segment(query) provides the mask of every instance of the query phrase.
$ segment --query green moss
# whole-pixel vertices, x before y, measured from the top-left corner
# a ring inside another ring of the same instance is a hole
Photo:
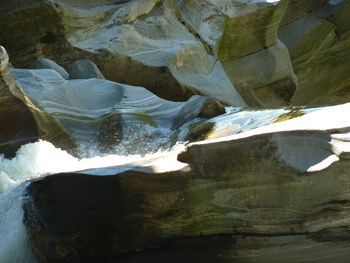
[[[151,116],[141,113],[133,113],[134,118],[141,122],[154,127],[157,127],[157,124],[156,123]]]
[[[281,115],[277,117],[277,119],[273,122],[276,123],[285,121],[295,118],[300,117],[304,115],[305,115],[305,113],[298,110],[293,110],[289,112]]]
[[[192,124],[188,127],[189,133],[188,137],[186,139],[190,141],[199,141],[207,139],[208,136],[213,132],[214,132],[215,123],[211,122],[200,121]]]

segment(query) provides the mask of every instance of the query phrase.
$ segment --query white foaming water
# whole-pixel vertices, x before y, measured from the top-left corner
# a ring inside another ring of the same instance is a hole
[[[162,136],[167,134],[158,134],[158,138],[151,143],[151,139],[147,141],[147,134],[139,134],[140,139],[139,146],[141,150],[143,137],[146,141],[142,154],[120,155],[113,154],[102,156],[95,156],[99,154],[91,150],[83,154],[88,158],[78,159],[67,153],[67,152],[57,148],[47,141],[41,141],[27,144],[21,147],[13,159],[8,159],[0,154],[0,263],[31,263],[36,262],[28,246],[26,230],[23,221],[22,199],[24,190],[29,180],[56,173],[83,170],[94,168],[107,167],[121,165],[131,163],[137,161],[160,157],[175,149],[161,150],[170,145],[168,138]],[[127,154],[126,151],[132,146],[128,146],[135,138],[129,138],[128,142],[125,140],[121,146],[121,154]],[[149,153],[152,149],[158,151],[153,153],[145,154],[145,151]],[[184,146],[174,146],[178,150]]]

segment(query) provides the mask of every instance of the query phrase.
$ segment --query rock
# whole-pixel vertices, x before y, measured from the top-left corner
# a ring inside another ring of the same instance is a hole
[[[70,79],[87,79],[92,78],[101,79],[105,79],[103,75],[96,65],[90,60],[86,59],[82,59],[77,61],[72,64],[71,70],[69,74]]]
[[[28,1],[18,9],[19,0],[15,0],[11,5],[4,5],[0,12],[3,41],[9,49],[15,67],[28,68],[36,57],[48,57],[67,68],[73,62],[83,57],[97,64],[106,78],[116,82],[145,87],[153,93],[168,100],[184,101],[197,94],[214,97],[225,104],[237,106],[263,106],[310,105],[328,103],[342,103],[349,100],[347,89],[348,78],[349,14],[349,5],[348,1],[316,0],[246,1],[236,0],[174,1],[170,0],[124,1],[106,1],[98,4],[92,1],[38,0]],[[24,38],[22,32],[31,32]],[[31,28],[41,28],[34,32]]]
[[[118,56],[127,56],[150,68],[167,68],[182,88],[176,88],[178,94],[189,93],[197,93],[212,96],[230,105],[244,106],[245,104],[226,75],[221,64],[191,32],[180,22],[176,14],[177,3],[173,1],[164,1],[157,5],[159,1],[149,0],[144,2],[132,1],[116,5],[106,6],[102,9],[91,9],[85,12],[84,18],[82,18],[81,9],[76,8],[65,2],[57,1],[63,15],[62,19],[66,28],[66,32],[71,32],[67,37],[72,45],[78,48],[98,53],[104,50]],[[92,23],[99,28],[104,29],[91,32],[93,34],[86,38],[86,32]],[[164,86],[149,88],[153,93],[158,94],[163,93]],[[115,23],[110,24],[112,20],[111,16],[115,16]],[[119,11],[114,10],[117,5]],[[77,22],[80,29],[76,28]],[[135,76],[141,74],[136,72]],[[124,24],[124,20],[129,22]],[[100,39],[97,44],[96,39]]]
[[[315,105],[333,103],[343,103],[349,101],[348,83],[349,59],[348,49],[350,44],[349,34],[350,30],[349,23],[345,23],[349,17],[350,7],[349,1],[308,1],[306,5],[300,1],[291,1],[279,30],[279,37],[283,43],[285,43],[289,49],[292,63],[295,73],[298,79],[298,86],[294,95],[290,102],[294,105]],[[298,14],[295,10],[299,10]]]
[[[11,57],[11,60],[15,68],[31,68],[35,60],[39,57],[45,57],[57,62],[57,63],[68,69],[73,62],[82,58],[90,59],[98,64],[105,77],[111,80],[136,86],[143,86],[164,98],[174,100],[183,101],[189,98],[193,95],[193,91],[181,86],[170,73],[169,70],[163,67],[157,68],[146,66],[126,56],[101,50],[95,53],[75,47],[68,42],[65,33],[65,29],[62,23],[62,17],[67,9],[62,9],[59,2],[44,0],[32,0],[28,1],[24,4],[19,0],[13,0],[10,4],[3,0],[0,5],[0,20],[1,34],[0,41],[7,49]],[[66,4],[73,3],[91,9],[97,2],[76,1],[71,2],[66,1]],[[96,18],[90,17],[88,25]],[[79,11],[77,10],[70,15],[74,16]],[[103,4],[108,4],[108,1],[104,1]],[[113,1],[114,4],[120,1]],[[163,87],[167,87],[166,91]]]
[[[246,56],[242,58],[227,62],[222,65],[230,78],[235,84],[239,92],[248,104],[254,106],[263,106],[267,107],[272,106],[284,106],[288,105],[294,93],[297,86],[297,79],[294,73],[290,60],[288,49],[282,42],[278,41],[275,45],[261,51]]]
[[[114,149],[122,140],[123,132],[138,132],[134,129],[153,127],[157,130],[174,128],[174,124],[178,126],[197,117],[207,117],[216,116],[225,112],[224,107],[215,100],[200,96],[196,96],[188,102],[173,102],[162,99],[141,87],[130,86],[97,78],[66,80],[54,70],[48,69],[35,70],[11,69],[12,74],[18,85],[19,93],[24,93],[24,102],[30,107],[34,114],[41,131],[41,138],[49,141],[62,148],[74,153],[77,146],[90,148],[94,147],[101,152],[107,152]],[[186,115],[186,111],[191,113]]]
[[[349,184],[347,179],[349,164],[350,121],[342,113],[350,110],[350,103],[326,108],[283,122],[276,123],[231,136],[190,144],[185,151],[169,153],[162,158],[139,165],[90,170],[79,173],[57,174],[31,182],[27,189],[28,198],[24,204],[25,220],[32,246],[40,262],[109,261],[129,260],[127,252],[135,252],[173,244],[178,249],[193,248],[205,241],[213,250],[202,248],[202,255],[221,260],[233,260],[239,255],[250,255],[249,248],[256,249],[263,246],[270,258],[286,256],[287,262],[293,262],[294,257],[289,254],[296,249],[311,248],[302,258],[324,257],[321,240],[328,240],[328,249],[338,247],[335,243],[349,238]],[[180,250],[179,259],[188,257],[189,253]],[[276,249],[281,243],[286,250],[280,255],[281,248]],[[180,242],[187,242],[185,248]]]
[[[0,118],[1,122],[0,137],[0,155],[3,154],[8,158],[13,157],[20,146],[26,143],[36,141],[38,137],[38,135],[35,122],[30,112],[23,102],[14,96],[10,91],[14,84],[11,79],[8,72],[9,57],[5,49],[0,45]]]
[[[69,75],[67,71],[62,67],[55,62],[49,59],[42,58],[35,60],[35,67],[38,69],[52,69],[54,70],[61,75],[64,79],[68,79],[69,77]]]
[[[172,128],[175,129],[179,128],[183,124],[196,118],[196,117],[211,118],[225,113],[225,107],[221,103],[216,100],[212,98],[201,96],[196,95],[191,97],[183,106],[177,116],[173,122]]]

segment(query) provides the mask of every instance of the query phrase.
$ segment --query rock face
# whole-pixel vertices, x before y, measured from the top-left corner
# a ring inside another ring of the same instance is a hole
[[[269,1],[225,1],[207,0],[198,2],[193,0],[178,1],[172,0],[160,1],[156,0],[138,1],[111,1],[97,2],[54,0],[28,0],[19,10],[19,0],[15,0],[0,9],[2,42],[8,48],[16,67],[29,67],[36,57],[47,57],[56,61],[66,67],[74,61],[83,58],[92,60],[97,64],[106,78],[117,82],[144,87],[161,97],[174,100],[185,100],[194,94],[210,95],[227,104],[238,106],[269,106],[317,104],[326,103],[342,103],[348,101],[349,63],[348,55],[349,37],[349,4],[347,0],[335,1],[321,1],[317,0],[303,1],[291,0]],[[24,38],[23,31],[28,32]]]
[[[10,75],[8,67],[9,59],[6,50],[0,45],[0,118],[1,122],[0,137],[0,153],[8,157],[13,157],[18,148],[22,145],[29,142],[37,140],[38,135],[34,119],[28,109],[21,100],[13,95],[10,90],[15,84]]]
[[[143,130],[150,126],[160,129],[174,129],[189,121],[198,117],[210,118],[226,112],[224,106],[214,99],[196,95],[186,102],[173,102],[162,99],[141,87],[131,86],[92,77],[102,77],[97,66],[90,61],[79,61],[73,64],[70,77],[84,77],[88,79],[80,79],[66,80],[59,74],[61,67],[57,71],[53,69],[39,69],[35,70],[17,69],[11,69],[11,74],[16,82],[16,92],[23,95],[21,97],[34,114],[42,139],[47,140],[62,148],[74,153],[75,146],[95,147],[102,152],[107,152],[115,148],[122,139],[123,131],[128,131],[132,125],[141,125]],[[51,68],[57,68],[58,64]],[[84,70],[83,66],[87,66]]]
[[[290,52],[291,60],[294,70],[298,78],[298,87],[291,101],[294,105],[337,103],[341,103],[349,101],[349,86],[348,73],[350,69],[349,54],[346,50],[349,50],[350,40],[349,36],[350,28],[349,18],[350,6],[350,1],[291,1],[281,24],[279,31],[279,37],[282,42],[286,44]]]
[[[184,152],[167,156],[155,162],[136,167],[128,166],[127,171],[121,167],[75,173],[53,175],[31,183],[27,189],[29,197],[24,204],[26,224],[28,228],[32,246],[40,262],[122,262],[122,254],[163,246],[169,243],[178,248],[182,246],[193,248],[201,244],[214,248],[199,250],[203,258],[215,259],[219,262],[227,262],[236,258],[240,246],[258,248],[260,243],[282,246],[286,254],[293,252],[293,246],[301,242],[315,251],[305,253],[312,258],[322,255],[322,243],[317,242],[349,240],[349,180],[348,176],[350,147],[350,121],[341,113],[350,110],[350,103],[319,110],[294,119],[262,127],[243,133],[217,139],[190,144]],[[282,256],[272,249],[267,251],[272,258]],[[290,256],[285,262],[295,262]],[[282,244],[290,244],[285,249]],[[241,238],[248,235],[252,238]]]

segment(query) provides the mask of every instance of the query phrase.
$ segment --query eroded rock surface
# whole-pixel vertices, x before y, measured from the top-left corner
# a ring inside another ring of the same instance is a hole
[[[26,217],[25,221],[29,230],[31,243],[36,254],[41,262],[72,262],[78,260],[85,262],[93,259],[97,261],[119,260],[121,254],[164,246],[170,241],[180,245],[183,238],[198,238],[203,242],[207,241],[216,249],[202,250],[204,254],[223,262],[234,259],[239,253],[239,243],[243,250],[252,246],[258,248],[256,236],[265,237],[264,248],[268,242],[271,246],[270,256],[281,257],[273,248],[273,244],[289,244],[289,254],[303,240],[315,249],[310,255],[322,256],[320,241],[349,240],[349,182],[348,174],[349,164],[350,122],[341,112],[349,111],[350,103],[338,106],[330,107],[284,122],[280,122],[235,135],[191,144],[184,152],[167,156],[141,165],[98,169],[79,173],[57,174],[31,183],[27,190],[30,197],[25,204]],[[225,239],[222,246],[216,246],[215,236]],[[223,237],[239,241],[234,247],[229,247],[230,242]],[[186,247],[195,247],[196,241],[189,239]],[[287,262],[293,262],[293,258],[287,257]]]
[[[224,106],[214,99],[196,95],[186,102],[174,102],[165,100],[158,97],[142,87],[131,86],[92,77],[99,74],[98,68],[90,60],[87,72],[81,71],[80,77],[86,77],[86,79],[76,79],[66,80],[56,71],[52,69],[39,69],[35,70],[17,69],[11,69],[11,77],[15,78],[17,92],[24,95],[21,98],[33,112],[41,133],[41,138],[49,141],[62,148],[74,152],[75,146],[94,147],[103,153],[116,148],[117,144],[121,142],[123,134],[128,132],[134,126],[139,129],[146,129],[150,126],[159,129],[176,129],[186,122],[198,117],[209,118],[226,112]],[[89,69],[94,69],[94,74],[90,75]],[[133,133],[139,133],[135,129]]]
[[[311,105],[329,103],[342,103],[348,101],[348,84],[349,6],[348,0],[330,1],[309,0],[305,1],[290,0],[270,1],[225,1],[207,0],[203,1],[185,0],[109,1],[97,2],[93,1],[37,0],[28,1],[18,9],[20,0],[15,0],[0,9],[2,42],[9,50],[15,66],[28,68],[36,57],[47,57],[66,67],[78,59],[89,59],[96,63],[106,78],[117,82],[144,87],[163,98],[174,100],[186,100],[194,94],[210,95],[229,105],[240,106],[248,105],[254,106]],[[29,32],[25,36],[20,32]]]

